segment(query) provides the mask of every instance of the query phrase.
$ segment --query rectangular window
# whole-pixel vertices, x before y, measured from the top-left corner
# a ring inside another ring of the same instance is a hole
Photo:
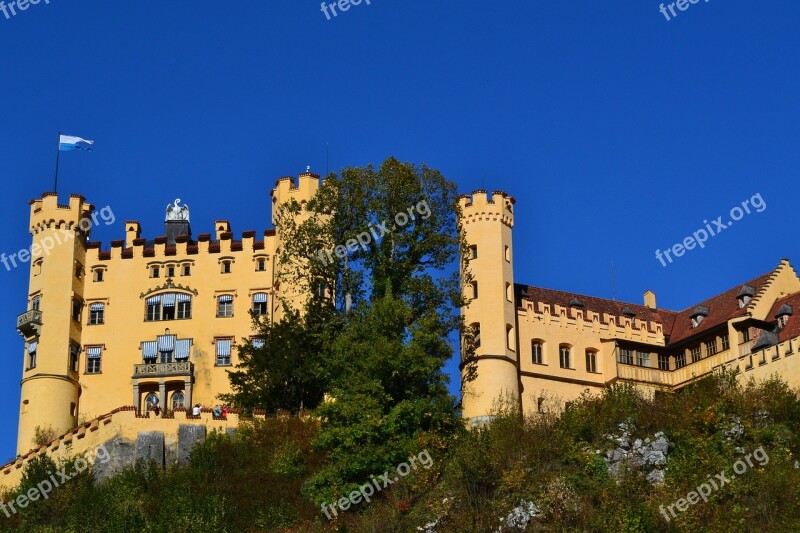
[[[559,359],[560,367],[566,369],[571,368],[570,363],[570,348],[566,346],[561,346],[559,352]]]
[[[167,277],[171,278],[175,276],[175,268],[174,266],[170,266],[168,267],[167,268]]]
[[[38,342],[34,341],[27,344],[28,355],[28,359],[27,370],[36,368],[36,358],[38,347]]]
[[[217,366],[230,366],[231,362],[232,340],[230,339],[217,339],[216,346]]]
[[[742,338],[742,342],[749,342],[751,339],[750,329],[748,328],[741,332]]]
[[[191,319],[191,298],[185,295],[178,294],[177,315],[177,319]]]
[[[87,347],[86,352],[87,352],[86,373],[89,374],[96,374],[101,372],[102,346],[93,346],[91,347]]]
[[[472,299],[477,299],[478,297],[478,282],[473,282],[471,283],[472,293]]]
[[[639,366],[650,367],[650,353],[647,352],[637,351],[637,365]]]
[[[146,321],[156,321],[161,320],[161,308],[160,299],[156,298],[155,301],[148,300],[147,307]]]
[[[707,342],[706,343],[706,349],[708,356],[713,355],[717,353],[717,341],[718,340],[714,339]]]
[[[539,364],[539,365],[543,364],[543,347],[542,342],[532,341],[532,363],[535,364]]]
[[[223,295],[218,298],[218,306],[217,317],[233,317],[233,297],[230,295]]]
[[[223,261],[221,264],[221,273],[226,274],[232,273],[231,272],[231,261]]]
[[[669,357],[668,355],[663,354],[659,354],[658,357],[658,361],[659,369],[662,370],[670,370]]]
[[[700,361],[702,357],[701,350],[701,346],[696,346],[691,348],[691,351],[692,363]]]
[[[82,303],[78,300],[74,299],[72,305],[72,319],[76,321],[76,322],[80,322],[81,320]]]
[[[262,258],[261,258],[256,261],[256,271],[261,272],[262,272],[266,270],[266,260]]]
[[[676,354],[675,358],[676,364],[676,369],[682,368],[686,366],[686,356],[685,352],[681,352],[677,354]]]
[[[69,361],[69,369],[76,372],[78,371],[79,359],[80,347],[76,344],[70,344]]]
[[[620,348],[620,363],[629,365],[633,365],[633,350],[625,348]]]
[[[95,303],[90,305],[90,314],[89,325],[99,325],[104,323],[104,304],[100,303]]]
[[[189,265],[184,265],[183,268],[183,276],[190,276],[191,274],[191,266]]]
[[[597,373],[597,352],[590,350],[586,350],[586,368],[587,372],[592,373]]]
[[[729,336],[726,332],[726,334],[722,335],[722,350],[724,351],[730,349],[730,341]]]
[[[159,278],[160,276],[160,268],[157,266],[153,266],[151,269],[151,278]]]
[[[257,293],[253,295],[253,306],[252,311],[253,315],[258,316],[263,316],[267,315],[268,310],[267,299],[267,293]]]
[[[97,269],[93,271],[93,281],[96,282],[103,282],[104,280],[104,270],[102,269]]]
[[[476,245],[473,245],[469,247],[469,260],[473,260],[478,258],[478,250]]]
[[[472,325],[472,326],[474,337],[474,342],[475,348],[479,348],[481,345],[481,339],[480,324],[476,323]]]

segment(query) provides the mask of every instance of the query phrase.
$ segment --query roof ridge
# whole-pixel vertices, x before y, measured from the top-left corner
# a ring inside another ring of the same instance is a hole
[[[692,304],[676,312],[682,313],[694,308],[718,297],[728,292],[730,292],[745,285],[755,284],[756,281],[766,276],[771,277],[780,266],[780,264],[773,269],[743,283],[738,284],[733,287],[727,289],[716,293],[713,295],[698,302]],[[754,300],[757,298],[766,285],[766,280],[765,283],[753,299]]]
[[[516,285],[520,285],[525,287],[554,292],[557,292],[567,296],[582,298],[588,298],[607,301],[624,306],[627,305],[633,305],[639,307],[650,309],[650,308],[642,304],[637,304],[630,302],[620,301],[602,297],[561,290],[559,289],[554,289],[520,283],[516,283]]]

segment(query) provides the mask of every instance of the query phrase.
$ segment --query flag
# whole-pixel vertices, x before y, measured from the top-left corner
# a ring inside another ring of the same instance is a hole
[[[95,142],[92,140],[87,140],[80,137],[64,135],[60,135],[59,146],[59,151],[85,150],[90,151],[92,150],[91,146]]]

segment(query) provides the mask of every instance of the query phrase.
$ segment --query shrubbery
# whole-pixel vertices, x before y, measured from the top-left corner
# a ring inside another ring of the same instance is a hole
[[[315,452],[312,442],[320,435],[318,419],[285,418],[244,424],[234,438],[215,433],[193,451],[189,467],[164,471],[140,466],[96,486],[87,472],[55,490],[49,500],[34,502],[12,518],[0,517],[0,529],[19,531],[84,531],[88,525],[99,531],[381,531],[414,531],[428,523],[437,532],[520,531],[505,526],[513,509],[528,519],[523,509],[536,509],[527,531],[800,531],[800,471],[797,467],[800,403],[797,393],[777,379],[742,386],[728,376],[716,376],[698,382],[678,394],[663,394],[649,400],[630,386],[613,387],[600,397],[582,397],[561,414],[546,414],[524,421],[515,410],[501,407],[491,427],[477,432],[456,432],[450,441],[426,441],[422,434],[418,445],[429,450],[435,462],[429,470],[420,469],[376,495],[371,503],[363,502],[329,523],[316,502],[303,495],[307,482],[337,466],[332,458]],[[671,444],[664,485],[651,485],[633,469],[611,477],[603,456],[597,454],[620,423],[627,423],[634,438],[664,431]],[[660,511],[723,469],[730,475],[735,462],[761,446],[769,457],[768,463],[755,465],[710,496],[708,503],[700,502],[667,523]],[[56,467],[45,458],[29,467],[20,493]],[[379,443],[365,444],[364,457],[369,459],[381,450]]]

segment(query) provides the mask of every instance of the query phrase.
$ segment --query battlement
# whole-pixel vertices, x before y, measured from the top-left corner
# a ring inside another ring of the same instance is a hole
[[[75,194],[70,195],[68,205],[58,204],[58,194],[53,192],[45,192],[40,199],[33,199],[29,203],[31,209],[30,220],[30,232],[32,236],[47,228],[64,229],[73,229],[80,228],[81,220],[89,220],[95,207],[81,195]],[[91,227],[91,223],[85,223],[86,226]]]
[[[320,183],[320,176],[311,172],[306,172],[299,175],[297,185],[293,177],[281,177],[275,183],[275,187],[271,192],[271,196],[273,204],[272,213],[273,224],[275,223],[276,209],[282,205],[294,200],[302,204],[311,200],[318,191]]]
[[[157,237],[151,241],[137,237],[131,239],[130,233],[127,240],[115,240],[111,242],[110,250],[103,250],[102,243],[98,241],[88,242],[86,246],[87,252],[86,258],[87,262],[105,262],[121,259],[132,259],[142,257],[154,260],[174,261],[178,258],[195,255],[244,252],[245,253],[269,253],[273,248],[270,243],[275,238],[275,229],[270,229],[263,232],[263,237],[258,238],[257,232],[250,230],[242,232],[241,239],[235,240],[232,232],[225,232],[219,233],[217,240],[212,240],[211,234],[205,233],[198,235],[197,240],[193,241],[185,234],[178,236],[174,245],[169,245],[165,236]]]
[[[520,318],[530,322],[536,321],[546,324],[556,323],[561,327],[571,328],[577,331],[588,329],[603,332],[609,336],[617,336],[650,344],[664,344],[663,331],[663,326],[660,322],[623,315],[604,312],[599,312],[578,307],[569,307],[553,303],[534,301],[528,298],[522,298],[523,306],[519,308]]]
[[[513,207],[516,201],[513,197],[503,191],[498,190],[489,195],[487,190],[474,190],[471,195],[467,194],[459,196],[459,205],[462,211],[461,218],[463,223],[467,224],[475,221],[498,220],[509,227],[513,228],[514,220],[514,216]]]

